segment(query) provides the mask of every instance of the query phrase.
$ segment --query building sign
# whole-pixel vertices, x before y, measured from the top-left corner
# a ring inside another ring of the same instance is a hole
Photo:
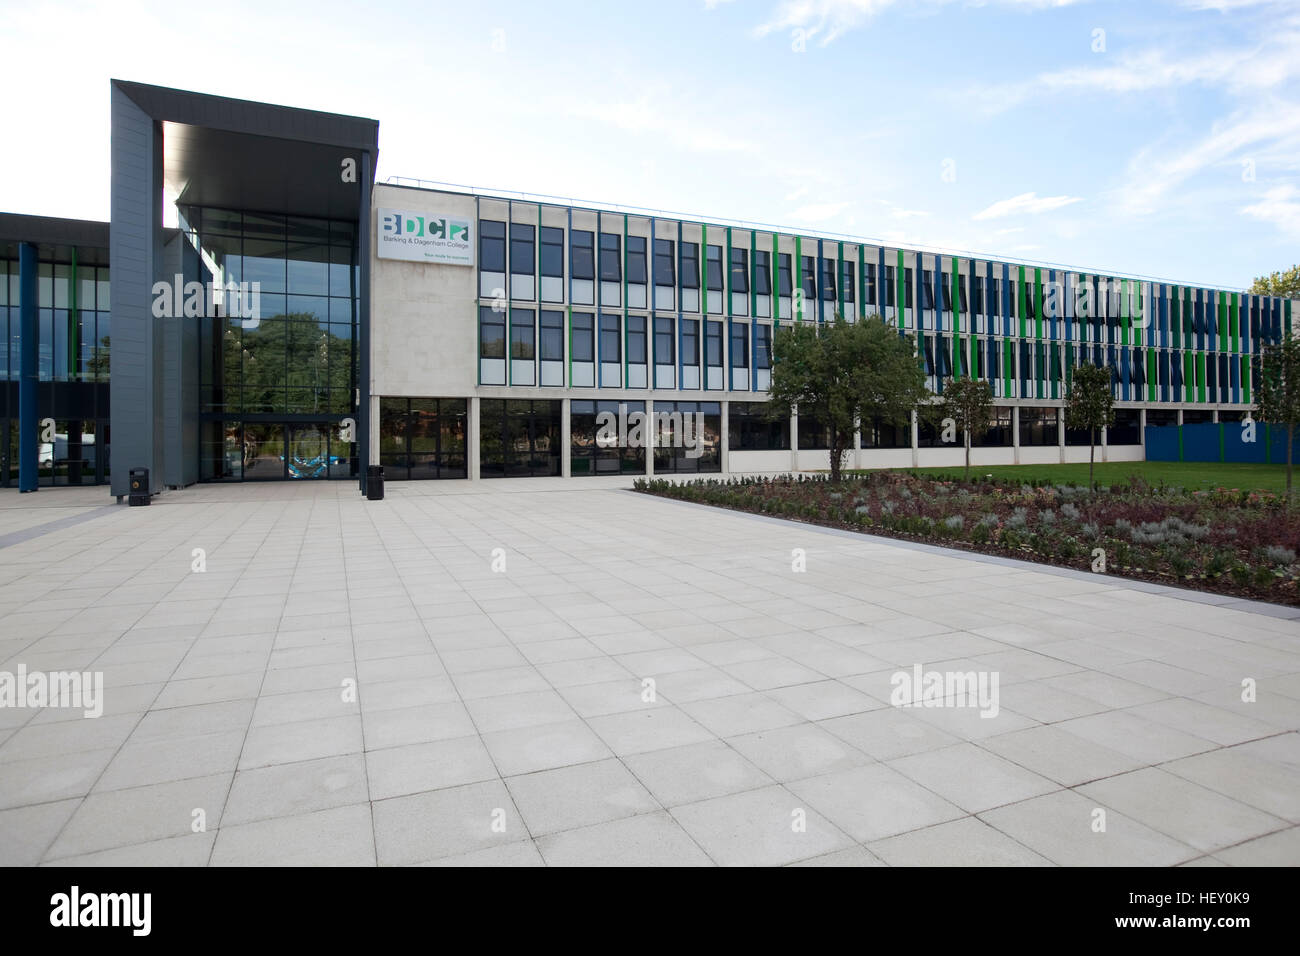
[[[379,229],[378,238],[378,257],[432,263],[473,266],[475,261],[470,220],[435,214],[417,214],[381,208],[378,212]]]

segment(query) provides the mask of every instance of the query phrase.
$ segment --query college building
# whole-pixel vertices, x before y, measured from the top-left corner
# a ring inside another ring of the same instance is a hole
[[[1098,460],[1142,460],[1147,426],[1238,420],[1252,407],[1252,357],[1290,328],[1294,300],[1041,265],[912,250],[850,238],[527,195],[374,179],[378,121],[218,97],[112,80],[111,224],[0,214],[0,482],[30,490],[47,485],[105,483],[117,497],[128,494],[128,470],[148,468],[151,492],[203,482],[365,478],[367,466],[382,464],[387,480],[764,472],[827,468],[827,428],[807,414],[772,421],[765,412],[773,334],[782,324],[880,320],[912,337],[932,391],[961,374],[989,379],[995,396],[994,419],[971,453],[977,465],[1087,461],[1089,436],[1065,428],[1062,409],[1074,366],[1087,362],[1111,367],[1117,417],[1101,438]],[[862,422],[846,464],[858,468],[959,464],[964,450],[914,416],[911,423]],[[602,423],[647,417],[658,424],[637,441],[602,430]]]

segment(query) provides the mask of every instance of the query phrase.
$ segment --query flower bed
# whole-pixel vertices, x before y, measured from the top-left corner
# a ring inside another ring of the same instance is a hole
[[[1284,604],[1300,606],[1300,567],[1295,554],[1300,545],[1300,510],[1287,508],[1285,499],[1269,492],[1219,488],[1209,492],[1148,485],[1135,477],[1131,484],[1093,490],[1065,485],[1012,485],[988,479],[963,482],[884,470],[833,483],[825,476],[713,479],[677,483],[660,479],[637,479],[634,487],[640,492],[828,526],[926,542]]]

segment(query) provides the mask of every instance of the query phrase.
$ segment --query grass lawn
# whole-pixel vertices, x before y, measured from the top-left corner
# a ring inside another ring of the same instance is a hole
[[[1095,480],[1104,485],[1129,484],[1131,476],[1139,475],[1150,485],[1180,486],[1192,490],[1220,487],[1243,490],[1265,490],[1284,494],[1286,477],[1284,465],[1183,462],[1098,462],[1095,467]],[[972,478],[991,474],[998,480],[1029,482],[1043,480],[1059,484],[1087,485],[1088,479],[1088,463],[1082,463],[1008,466],[971,466]],[[917,474],[961,479],[964,469],[959,466],[907,469]],[[1294,480],[1300,482],[1300,474]]]

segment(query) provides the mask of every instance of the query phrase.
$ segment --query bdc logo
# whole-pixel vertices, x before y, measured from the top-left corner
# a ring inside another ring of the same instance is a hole
[[[469,242],[469,221],[445,217],[433,218],[406,215],[398,213],[389,213],[381,216],[380,225],[382,234],[389,237],[415,239],[435,239],[456,242]]]

